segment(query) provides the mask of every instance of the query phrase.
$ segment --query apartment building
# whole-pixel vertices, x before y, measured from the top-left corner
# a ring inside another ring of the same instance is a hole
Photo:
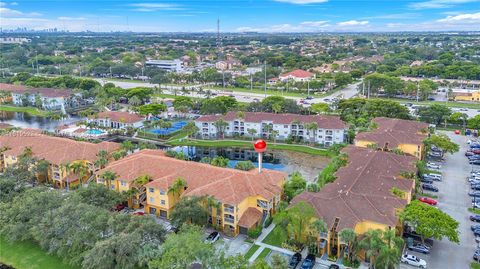
[[[98,153],[103,150],[109,153],[119,149],[119,144],[111,142],[102,142],[97,144],[72,140],[65,138],[55,137],[42,134],[42,131],[37,129],[25,129],[18,131],[10,132],[0,137],[0,146],[3,150],[0,154],[0,168],[2,171],[7,168],[14,165],[26,148],[31,148],[32,156],[37,160],[44,160],[48,162],[47,177],[42,179],[50,183],[59,188],[66,188],[67,182],[72,186],[78,185],[82,179],[87,179],[99,168],[94,165]],[[81,178],[71,170],[67,168],[67,164],[72,164],[78,162],[83,163],[88,169],[88,173],[83,176],[86,178]]]
[[[415,188],[415,180],[405,177],[406,173],[416,173],[416,158],[412,156],[400,155],[389,152],[352,146],[348,146],[341,151],[348,156],[348,164],[335,172],[336,180],[326,185],[318,192],[304,192],[292,199],[292,204],[304,201],[314,207],[317,217],[325,221],[328,231],[319,235],[318,244],[319,254],[339,257],[348,245],[338,234],[345,228],[353,229],[358,236],[370,230],[396,229],[397,234],[401,234],[403,229],[401,222],[398,217],[398,211],[403,209],[411,201]]]
[[[177,59],[173,60],[149,60],[144,63],[148,67],[154,67],[158,68],[162,70],[173,72],[179,72],[183,70],[183,64],[181,60]]]
[[[101,127],[116,129],[124,129],[128,127],[139,128],[143,126],[143,122],[145,121],[145,117],[141,116],[137,114],[127,112],[111,111],[104,111],[106,112],[101,112],[87,119],[87,123],[93,123]]]
[[[359,147],[375,147],[378,149],[390,151],[395,149],[399,149],[403,152],[416,157],[419,159],[423,159],[425,152],[425,147],[423,142],[428,136],[428,131],[429,125],[426,123],[408,120],[380,117],[372,120],[377,125],[374,130],[357,134],[355,141],[355,145]]]
[[[0,83],[0,91],[5,91],[11,93],[11,97],[10,101],[17,106],[37,106],[37,102],[41,102],[41,107],[46,110],[59,110],[64,111],[72,105],[71,100],[73,96],[72,90],[68,89],[40,88],[31,88],[19,85],[16,85]]]
[[[183,197],[194,196],[212,196],[218,203],[218,207],[211,207],[209,223],[230,235],[245,234],[251,229],[264,222],[267,217],[275,213],[281,197],[283,183],[287,176],[286,173],[264,169],[260,174],[257,170],[245,171],[217,167],[201,163],[179,160],[165,156],[164,151],[154,150],[142,150],[112,163],[105,168],[97,172],[97,183],[106,185],[110,189],[122,192],[137,188],[138,194],[128,203],[135,208],[144,208],[146,213],[152,214],[168,219],[176,203]],[[169,191],[178,178],[185,180],[186,184],[178,194]],[[102,177],[106,171],[114,172],[117,177],[113,180],[107,180]],[[147,184],[139,185],[136,179],[146,175],[151,179]]]
[[[279,114],[259,112],[229,112],[225,115],[208,115],[200,117],[194,121],[199,130],[198,136],[205,139],[209,139],[218,138],[224,136],[228,137],[241,136],[259,138],[270,138],[278,140],[285,140],[290,138],[294,140],[309,142],[330,146],[334,144],[344,143],[347,127],[345,123],[337,116],[315,115]],[[218,124],[219,120],[226,122],[225,127]]]

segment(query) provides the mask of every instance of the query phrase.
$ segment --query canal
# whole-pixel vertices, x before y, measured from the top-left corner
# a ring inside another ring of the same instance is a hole
[[[32,128],[45,130],[50,131],[54,131],[56,127],[66,124],[69,124],[84,119],[81,117],[70,115],[66,118],[61,120],[53,120],[44,117],[34,116],[24,112],[20,112],[0,111],[0,122],[10,124],[16,127],[25,128]]]

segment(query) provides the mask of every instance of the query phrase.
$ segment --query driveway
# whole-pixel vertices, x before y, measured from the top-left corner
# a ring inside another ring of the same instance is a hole
[[[452,141],[460,145],[460,151],[452,155],[447,155],[446,160],[442,167],[443,177],[443,181],[434,183],[439,189],[438,200],[439,202],[438,207],[453,218],[459,221],[460,244],[452,243],[445,239],[441,241],[435,241],[430,255],[426,255],[415,253],[411,253],[427,261],[428,268],[443,269],[468,269],[476,245],[472,232],[470,230],[471,222],[468,218],[470,214],[467,209],[471,204],[471,198],[468,196],[469,186],[466,178],[469,174],[472,168],[469,164],[464,154],[467,148],[466,142],[467,138],[464,136],[456,135],[451,132],[446,132]],[[402,264],[400,268],[414,268],[407,265]]]

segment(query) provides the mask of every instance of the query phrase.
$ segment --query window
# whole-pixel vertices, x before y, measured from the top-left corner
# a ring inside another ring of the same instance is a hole
[[[12,156],[12,160],[16,160],[16,157],[14,156]]]
[[[284,125],[284,128],[288,128],[288,125]]]
[[[113,191],[115,189],[115,185],[111,185],[110,187]]]
[[[155,200],[154,197],[150,197],[149,201],[152,203],[156,201]]]
[[[121,181],[121,186],[126,186],[126,182],[125,181]]]
[[[165,195],[165,191],[164,190],[160,190],[160,195]]]
[[[161,205],[165,205],[165,200],[161,200]]]
[[[149,192],[152,193],[154,193],[154,188],[149,188]]]

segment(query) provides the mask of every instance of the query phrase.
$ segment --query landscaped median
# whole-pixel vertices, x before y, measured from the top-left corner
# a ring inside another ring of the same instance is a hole
[[[60,258],[56,256],[50,255],[35,244],[30,242],[10,242],[1,237],[0,238],[0,262],[11,266],[17,269],[73,269],[77,268],[68,265],[62,262]]]
[[[166,143],[172,146],[188,146],[211,147],[233,147],[253,149],[253,141],[229,140],[206,140],[188,139],[180,139],[168,141]],[[327,149],[321,149],[303,145],[284,144],[276,143],[269,142],[267,148],[273,150],[282,150],[291,151],[321,156],[331,157],[336,154]]]
[[[4,105],[0,105],[0,111],[15,112],[22,112],[27,113],[33,116],[37,116],[44,117],[47,115],[47,112],[34,107],[23,107]]]

